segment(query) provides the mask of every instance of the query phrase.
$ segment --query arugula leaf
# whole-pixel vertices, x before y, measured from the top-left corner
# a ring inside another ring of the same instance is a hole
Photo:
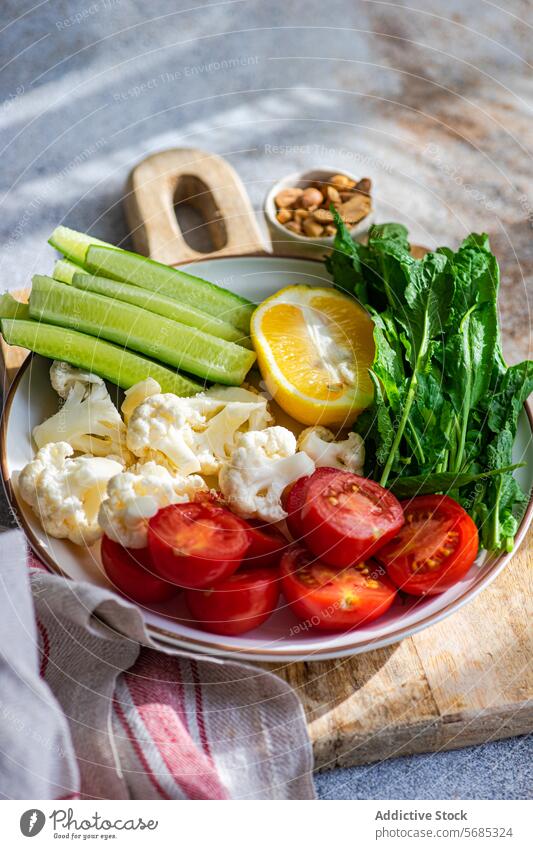
[[[454,453],[454,470],[459,471],[466,461],[465,454],[471,412],[481,401],[488,391],[495,364],[503,364],[500,346],[497,310],[497,297],[499,286],[499,271],[495,257],[491,254],[487,234],[471,234],[462,244],[456,254],[445,248],[440,251],[448,258],[455,283],[444,352],[447,362],[445,370],[447,391],[454,406],[457,418],[457,444]]]
[[[498,433],[504,428],[509,429],[513,437],[516,433],[518,417],[525,402],[533,390],[533,362],[525,361],[519,364],[509,367],[496,384],[488,406],[488,426],[493,432]]]
[[[373,227],[369,239],[369,250],[373,251],[375,260],[374,267],[379,268],[382,277],[383,289],[388,305],[376,332],[376,353],[373,368],[384,384],[388,402],[394,409],[400,396],[402,401],[400,415],[393,441],[383,466],[380,483],[385,485],[394,466],[416,395],[420,377],[428,367],[432,349],[431,344],[442,332],[443,327],[447,320],[453,293],[446,256],[430,253],[418,262],[410,256],[406,239],[390,238],[385,227],[380,232]],[[399,387],[400,351],[402,346],[407,352],[411,374]],[[387,346],[383,345],[383,339],[379,334],[387,324]],[[399,324],[403,330],[402,334],[393,331]],[[391,367],[391,355],[396,359],[396,364]],[[341,239],[347,239],[345,232]]]
[[[401,345],[395,336],[394,320],[388,311],[381,313],[370,311],[374,322],[374,339],[376,354],[373,365],[373,370],[381,382],[389,403],[394,413],[399,415],[405,395],[406,376],[401,351]]]
[[[486,234],[470,234],[456,251],[443,247],[416,260],[411,256],[406,228],[396,223],[371,227],[367,246],[355,242],[337,214],[335,250],[326,263],[336,285],[358,298],[374,318],[375,355],[371,373],[375,384],[374,403],[357,420],[355,429],[366,439],[366,473],[398,492],[450,491],[478,523],[483,546],[491,550],[511,546],[525,498],[512,474],[512,449],[519,415],[525,400],[533,390],[533,362],[507,368],[503,359],[497,313],[499,270]]]
[[[533,390],[533,363],[527,361],[511,367],[501,376],[490,399],[485,405],[487,428],[492,438],[488,437],[485,452],[485,462],[490,469],[512,461],[512,450],[518,422],[518,417],[525,401]],[[510,550],[517,525],[515,508],[523,505],[527,499],[521,491],[515,479],[508,475],[501,475],[488,485],[485,499],[488,508],[486,519],[482,531],[482,539],[485,546],[490,550],[504,547]]]
[[[456,474],[452,472],[445,472],[426,475],[408,476],[398,479],[391,484],[391,491],[399,498],[408,498],[418,495],[438,493],[446,494],[452,491],[482,480],[512,472],[525,464],[520,463],[478,473],[470,473]]]

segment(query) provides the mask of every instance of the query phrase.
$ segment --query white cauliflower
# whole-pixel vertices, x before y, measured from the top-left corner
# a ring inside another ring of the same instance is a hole
[[[18,485],[21,496],[39,516],[44,529],[50,536],[57,538],[67,538],[78,545],[92,545],[103,533],[98,523],[98,513],[109,480],[122,471],[122,465],[115,460],[101,457],[87,456],[72,458],[73,448],[67,442],[56,442],[48,444],[39,450],[34,459],[23,468],[18,479]]]
[[[290,431],[283,427],[275,426],[264,430],[241,434],[229,462],[222,467],[219,478],[219,486],[231,509],[244,518],[257,518],[269,522],[276,522],[285,518],[287,514],[281,504],[281,496],[286,487],[301,477],[311,474],[315,467],[313,460],[304,452],[296,453],[296,439]]]
[[[317,467],[334,467],[359,475],[363,474],[365,455],[364,443],[360,435],[353,433],[349,433],[347,439],[336,442],[334,435],[329,429],[321,426],[306,428],[300,435],[297,443],[298,449],[305,452],[315,463]]]
[[[191,446],[190,436],[193,425],[200,426],[203,422],[203,416],[189,403],[189,399],[179,397],[170,393],[153,395],[135,409],[128,424],[127,433],[127,444],[129,449],[143,461],[153,460],[160,465],[168,467],[185,475],[202,470],[201,466]]]
[[[214,387],[205,393],[201,393],[191,398],[182,398],[169,393],[153,395],[135,409],[128,424],[127,443],[130,450],[142,460],[152,460],[169,468],[171,472],[178,472],[185,475],[197,472],[208,475],[217,474],[223,462],[227,461],[235,447],[237,439],[244,430],[266,428],[272,421],[265,397],[245,389],[229,387]]]
[[[41,424],[36,426],[33,431],[33,437],[38,450],[48,443],[62,441],[67,442],[74,450],[98,456],[106,457],[110,455],[119,456],[126,464],[133,459],[126,445],[126,428],[118,411],[112,401],[103,380],[99,376],[80,371],[65,363],[55,361],[52,365],[50,372],[52,384],[64,402],[58,412]]]
[[[161,393],[161,385],[154,379],[149,377],[144,380],[137,383],[124,392],[125,397],[121,406],[121,410],[124,420],[127,424],[134,410],[149,397]]]
[[[67,398],[71,389],[76,382],[80,382],[88,385],[93,384],[99,384],[103,383],[103,379],[92,373],[83,371],[65,362],[54,360],[50,369],[50,378],[52,387],[63,400]]]
[[[160,508],[176,503],[184,503],[190,501],[196,493],[208,489],[202,478],[195,475],[187,476],[171,475],[167,469],[151,461],[146,463],[137,465],[111,478],[107,487],[107,498],[102,502],[98,518],[100,525],[107,536],[129,548],[144,548],[147,543],[148,520],[157,513]]]
[[[247,420],[247,429],[251,431],[264,429],[272,424],[273,418],[268,408],[268,398],[253,387],[246,385],[240,387],[213,385],[209,389],[195,397],[196,402],[204,405],[204,411],[212,410],[216,412],[219,408],[218,402],[222,402],[227,405],[235,403],[249,405],[249,416]]]

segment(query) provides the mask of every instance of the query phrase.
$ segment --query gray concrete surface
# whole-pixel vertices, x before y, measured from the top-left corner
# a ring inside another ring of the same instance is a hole
[[[3,0],[0,27],[0,170],[0,273],[3,289],[25,286],[32,273],[50,271],[54,254],[45,242],[53,227],[61,222],[116,242],[129,243],[120,200],[128,170],[144,155],[171,146],[195,146],[225,155],[241,173],[258,214],[269,183],[296,168],[332,163],[372,178],[380,218],[408,223],[415,240],[429,245],[457,243],[469,230],[488,231],[502,266],[501,310],[507,356],[513,362],[526,355],[530,345],[529,300],[533,273],[531,172],[532,40],[531,5],[525,0],[512,0],[503,9],[483,0],[431,0],[422,4],[368,0],[229,0],[225,2],[113,0],[76,0],[35,3]],[[371,768],[337,772],[320,777],[317,785],[322,796],[391,798],[465,796],[522,798],[531,795],[531,740],[488,745],[472,751],[394,761]],[[9,522],[4,506],[1,521]]]

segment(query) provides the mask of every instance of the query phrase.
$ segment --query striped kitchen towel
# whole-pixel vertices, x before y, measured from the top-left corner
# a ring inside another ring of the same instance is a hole
[[[147,632],[139,610],[110,591],[82,582],[70,581],[50,573],[27,552],[20,531],[2,534],[2,560],[13,565],[28,557],[36,622],[29,604],[19,604],[17,617],[22,635],[16,645],[0,622],[0,690],[6,699],[25,713],[31,702],[31,718],[19,731],[14,723],[3,728],[0,743],[5,755],[1,779],[4,793],[11,798],[184,799],[314,799],[311,748],[301,704],[293,690],[278,677],[257,667],[235,661],[200,656],[155,644]],[[9,579],[10,570],[3,570],[2,591],[11,597],[2,601],[16,610],[21,568],[15,581]],[[10,668],[9,689],[4,686],[6,669]],[[13,673],[13,659],[24,660]],[[28,734],[30,722],[37,734]],[[14,750],[17,756],[9,761],[9,753]]]

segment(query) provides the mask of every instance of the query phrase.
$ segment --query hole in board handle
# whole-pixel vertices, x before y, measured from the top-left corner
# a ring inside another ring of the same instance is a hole
[[[184,174],[179,179],[174,193],[173,202],[177,222],[186,243],[194,251],[207,254],[221,249],[226,246],[228,240],[225,223],[216,205],[213,197],[206,183],[197,176]]]

